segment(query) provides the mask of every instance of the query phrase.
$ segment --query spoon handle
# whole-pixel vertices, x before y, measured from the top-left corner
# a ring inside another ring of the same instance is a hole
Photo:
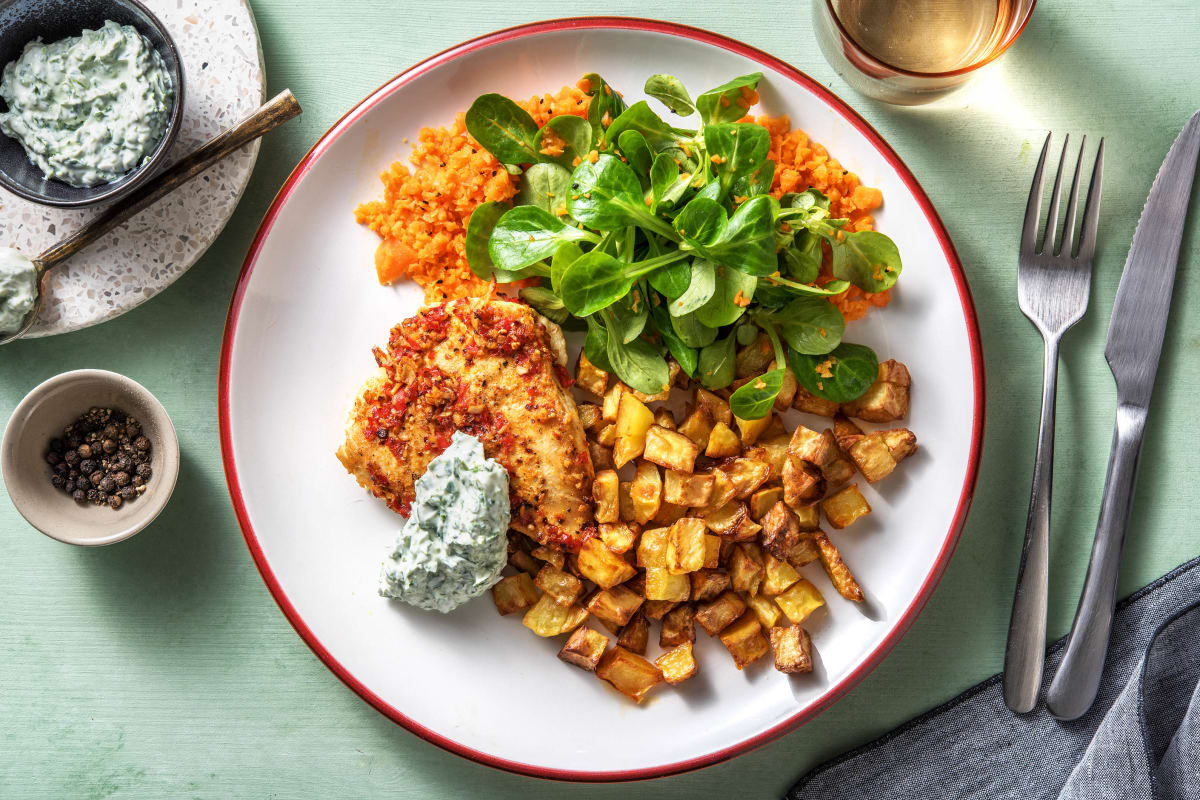
[[[205,170],[234,151],[301,113],[301,107],[291,91],[286,89],[231,128],[221,133],[153,178],[137,190],[118,201],[67,238],[45,251],[37,258],[45,271],[74,254]]]

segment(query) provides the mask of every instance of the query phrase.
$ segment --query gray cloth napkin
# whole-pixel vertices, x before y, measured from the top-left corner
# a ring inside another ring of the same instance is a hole
[[[800,780],[787,794],[787,799],[907,800],[935,798],[1102,800],[1133,798],[1152,800],[1197,800],[1200,796],[1200,558],[1186,563],[1118,604],[1104,679],[1097,702],[1086,716],[1071,722],[1055,721],[1041,704],[1030,714],[1015,716],[1003,705],[1000,676],[994,676],[954,699],[873,742],[820,766]],[[1059,665],[1064,639],[1048,649],[1043,692]]]

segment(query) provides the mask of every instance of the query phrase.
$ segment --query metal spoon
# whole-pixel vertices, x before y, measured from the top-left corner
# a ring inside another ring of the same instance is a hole
[[[50,248],[33,260],[36,271],[37,296],[33,307],[14,334],[0,333],[0,346],[22,337],[32,326],[40,313],[50,271],[74,254],[241,147],[301,113],[301,107],[291,91],[286,89],[231,128],[221,133],[169,167],[129,195],[119,200],[66,239]]]

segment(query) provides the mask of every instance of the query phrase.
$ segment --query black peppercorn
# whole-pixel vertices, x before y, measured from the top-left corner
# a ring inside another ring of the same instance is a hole
[[[66,479],[62,487],[66,493],[71,494],[75,491],[76,485],[73,479]],[[52,481],[53,484],[53,478]]]
[[[114,494],[109,496],[107,501],[110,508],[115,509],[113,510],[120,508],[123,502],[122,496]]]
[[[141,432],[140,425],[135,421],[127,421],[125,428],[125,435],[130,439],[136,438]]]
[[[148,480],[152,474],[152,470],[149,463],[140,463],[136,469],[136,475],[144,480]]]
[[[88,501],[95,503],[97,500],[99,493],[98,489],[92,488],[87,491],[86,496]]]
[[[65,443],[68,449],[76,449],[80,445],[82,440],[76,435],[71,435],[66,438]]]
[[[125,471],[118,471],[112,476],[117,486],[124,487],[128,485],[130,481],[130,475]]]
[[[105,475],[98,485],[102,492],[111,493],[117,488],[117,484],[112,475]]]
[[[78,446],[77,451],[80,457],[84,459],[91,459],[93,456],[93,447],[89,444],[85,442]]]
[[[137,495],[137,490],[132,486],[125,486],[119,490],[119,495],[126,501],[134,499]]]
[[[145,485],[145,479],[139,475],[135,475],[131,480],[132,486],[137,487],[141,487]]]
[[[51,465],[56,465],[61,462],[62,458],[61,454],[53,450],[51,450],[45,454],[45,460]]]
[[[57,489],[64,489],[66,482],[61,475],[54,475],[51,479],[52,485]]]
[[[133,442],[135,449],[142,453],[150,450],[150,442],[148,438],[144,436],[138,436]]]
[[[117,443],[111,438],[107,438],[102,441],[101,446],[104,453],[110,455],[116,453],[118,449]]]
[[[104,473],[98,469],[89,474],[89,479],[90,483],[94,486],[98,486],[104,478]]]
[[[82,474],[89,475],[96,470],[96,462],[90,458],[88,459],[84,459],[79,462],[79,469]]]
[[[85,492],[81,489],[77,489],[73,491],[72,496],[73,500],[78,503],[82,503],[86,501],[87,497]]]
[[[76,466],[81,460],[79,454],[74,450],[69,450],[63,454],[63,461],[72,467]]]
[[[104,427],[103,434],[106,439],[115,439],[119,435],[117,426],[110,423]]]
[[[69,466],[62,462],[60,462],[54,466],[53,470],[56,475],[61,475],[65,476],[69,471]]]

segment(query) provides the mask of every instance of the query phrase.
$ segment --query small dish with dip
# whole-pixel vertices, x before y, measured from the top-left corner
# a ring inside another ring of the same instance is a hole
[[[35,528],[50,537],[69,544],[91,546],[111,544],[130,537],[147,527],[167,505],[176,483],[180,461],[178,437],[165,408],[144,386],[127,377],[105,370],[85,369],[62,373],[35,387],[18,405],[7,424],[0,447],[0,464],[4,485],[17,511]],[[115,494],[116,490],[100,483],[126,471],[128,479],[118,478],[121,489],[133,485],[136,495],[127,502],[105,503],[97,496],[74,499],[54,478],[57,470],[67,479],[67,469],[55,469],[66,451],[95,463],[72,472],[99,473],[94,488]],[[94,425],[79,432],[80,423],[91,417],[117,425],[114,431],[105,430],[109,425]],[[79,441],[67,440],[68,427],[76,429]],[[127,452],[129,465],[118,463]],[[127,439],[136,449],[121,447]],[[136,426],[126,431],[126,423]]]
[[[182,122],[184,87],[181,59],[165,26],[137,0],[16,0],[0,7],[0,186],[36,203],[61,207],[88,206],[127,194],[162,168]],[[64,80],[64,75],[76,73],[81,79]]]

